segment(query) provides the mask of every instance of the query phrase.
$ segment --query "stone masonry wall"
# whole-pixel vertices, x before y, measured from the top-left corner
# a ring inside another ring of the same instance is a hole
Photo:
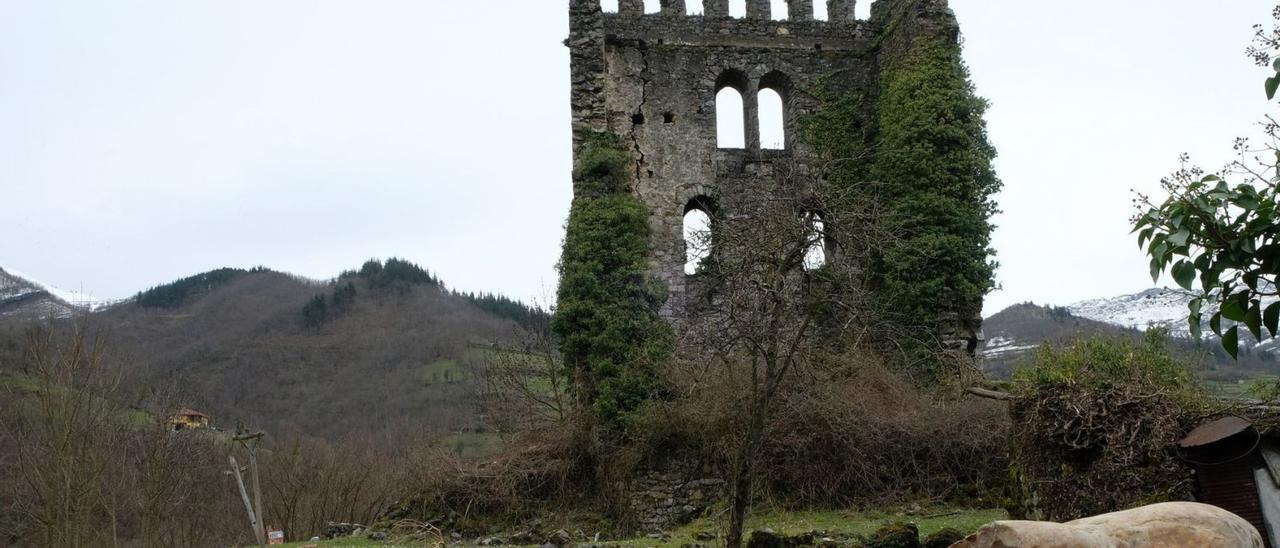
[[[725,481],[715,478],[693,478],[673,472],[652,472],[642,475],[634,481],[629,499],[630,512],[638,519],[641,530],[645,532],[660,532],[675,526],[686,524],[699,517],[711,506],[722,499],[725,494]]]

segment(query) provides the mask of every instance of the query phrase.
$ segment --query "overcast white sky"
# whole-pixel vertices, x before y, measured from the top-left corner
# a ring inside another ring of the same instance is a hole
[[[554,291],[560,239],[571,195],[566,0],[0,0],[0,264],[66,289],[82,289],[101,298],[124,298],[146,287],[220,266],[264,266],[324,279],[372,257],[402,256],[430,268],[458,289],[495,291],[543,303]],[[1253,124],[1268,108],[1261,91],[1264,74],[1243,55],[1253,24],[1268,20],[1270,0],[1078,0],[1074,1],[952,0],[965,34],[966,56],[979,92],[994,103],[988,117],[1004,188],[996,238],[1003,288],[988,299],[987,314],[1019,301],[1059,304],[1141,290],[1150,285],[1145,262],[1128,232],[1131,188],[1152,190],[1185,150],[1213,168],[1228,160],[1233,137],[1254,133]]]

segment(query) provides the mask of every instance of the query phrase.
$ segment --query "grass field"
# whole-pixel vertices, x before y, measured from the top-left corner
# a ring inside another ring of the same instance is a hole
[[[771,529],[779,533],[791,535],[817,531],[832,535],[869,535],[886,523],[903,521],[914,523],[919,527],[922,539],[932,533],[948,528],[956,529],[967,534],[992,521],[1006,519],[1007,515],[1002,509],[966,509],[947,507],[925,508],[911,516],[894,510],[872,511],[825,511],[769,512],[752,517],[749,522],[749,530]],[[700,532],[721,533],[721,527],[711,520],[700,520],[673,531],[664,539],[637,538],[598,543],[603,545],[625,547],[679,547],[697,542],[694,537]],[[362,537],[318,542],[304,542],[289,544],[296,547],[314,545],[327,548],[379,546],[388,548],[431,546],[428,542],[387,541],[378,543]],[[717,545],[716,541],[702,544]]]
[[[33,399],[36,394],[42,392],[50,394],[66,394],[67,390],[64,386],[47,385],[39,379],[19,373],[0,373],[0,396],[11,393],[15,399],[8,404],[13,405],[18,409],[33,411]],[[136,409],[122,407],[121,414],[122,419],[134,428],[140,429],[155,424],[156,419],[146,412]]]
[[[1204,381],[1202,384],[1209,395],[1214,396],[1236,399],[1246,399],[1252,397],[1248,392],[1248,383],[1244,382],[1208,381]]]
[[[501,452],[504,446],[502,438],[497,433],[458,433],[441,437],[432,442],[435,446],[449,450],[459,457],[471,459],[493,456]]]

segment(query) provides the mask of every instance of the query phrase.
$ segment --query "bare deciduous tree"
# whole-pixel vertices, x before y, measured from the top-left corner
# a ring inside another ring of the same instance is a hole
[[[482,399],[488,421],[505,432],[529,432],[551,427],[564,426],[570,419],[574,402],[569,392],[568,379],[547,325],[524,328],[520,343],[494,349],[479,366],[484,383]]]
[[[731,450],[732,484],[730,522],[726,541],[731,548],[742,545],[744,523],[751,504],[754,464],[766,436],[775,399],[783,383],[798,370],[812,364],[867,322],[863,316],[866,281],[859,263],[884,236],[876,234],[874,203],[798,191],[793,193],[765,192],[742,192],[735,196],[729,215],[719,216],[696,244],[712,251],[701,273],[704,294],[694,308],[686,347],[708,364],[724,368],[736,385],[746,387],[738,395],[739,436]]]
[[[20,404],[28,407],[21,412],[5,413],[3,429],[14,441],[20,496],[16,498],[17,512],[26,517],[42,544],[52,546],[112,545],[120,541],[114,528],[98,528],[98,514],[116,515],[120,511],[115,479],[111,472],[117,468],[116,453],[104,449],[121,445],[124,431],[119,423],[124,417],[123,409],[113,396],[118,385],[118,376],[108,368],[103,344],[81,324],[75,324],[72,335],[64,339],[53,329],[41,329],[30,332],[24,373],[36,387]]]

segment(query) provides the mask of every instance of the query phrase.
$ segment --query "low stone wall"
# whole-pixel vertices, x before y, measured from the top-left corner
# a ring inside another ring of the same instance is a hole
[[[725,490],[725,481],[713,478],[690,478],[685,475],[669,472],[649,472],[641,475],[633,484],[629,500],[630,511],[637,519],[641,530],[648,532],[658,532],[668,528],[688,523],[700,516],[712,505],[721,500]]]

